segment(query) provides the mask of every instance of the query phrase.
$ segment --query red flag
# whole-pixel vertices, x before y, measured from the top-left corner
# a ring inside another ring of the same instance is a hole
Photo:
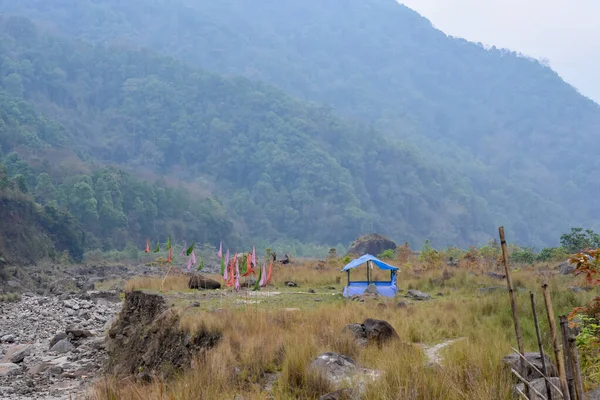
[[[148,253],[150,252],[150,248],[149,241],[150,240],[146,239],[146,245],[145,252]]]
[[[172,248],[173,247],[169,247],[169,249],[167,263],[171,263],[173,259]]]
[[[246,274],[245,272],[242,276],[246,277],[253,273],[254,273],[254,271],[252,267],[251,259],[251,255],[249,253],[247,256],[247,267]]]
[[[268,274],[267,277],[265,284],[265,286],[268,285],[272,277],[273,267],[273,262],[271,261],[269,268]]]

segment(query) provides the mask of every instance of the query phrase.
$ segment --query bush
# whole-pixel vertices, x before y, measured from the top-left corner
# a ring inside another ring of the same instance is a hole
[[[388,249],[384,251],[378,256],[381,259],[393,260],[395,257],[395,251],[392,249]]]

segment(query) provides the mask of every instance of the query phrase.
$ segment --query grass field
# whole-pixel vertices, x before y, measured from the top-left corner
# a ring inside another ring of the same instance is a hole
[[[512,378],[500,361],[516,344],[508,293],[503,290],[480,292],[481,287],[505,286],[505,281],[491,278],[482,269],[446,267],[421,273],[407,267],[399,273],[398,284],[401,290],[394,299],[379,297],[361,302],[343,298],[340,293],[346,278],[335,265],[319,271],[311,261],[296,266],[276,269],[271,286],[258,292],[225,290],[199,291],[187,289],[187,276],[176,274],[167,277],[164,288],[169,303],[180,313],[182,328],[192,331],[205,327],[221,330],[224,335],[220,343],[179,376],[166,383],[158,379],[147,386],[110,377],[97,384],[92,399],[235,399],[266,399],[313,399],[334,389],[321,379],[306,372],[308,364],[320,353],[331,351],[353,357],[360,366],[382,372],[380,379],[366,382],[365,399],[510,399]],[[584,291],[576,293],[568,287],[583,285],[577,277],[556,275],[544,266],[520,268],[513,272],[513,282],[517,289],[517,301],[526,351],[537,351],[529,297],[530,290],[536,294],[544,344],[547,353],[552,353],[546,315],[541,295],[541,284],[545,279],[550,285],[556,315],[565,314],[588,301],[594,294]],[[361,348],[340,332],[346,324],[361,322],[366,318],[385,319],[395,328],[401,339],[380,348],[376,346]],[[162,278],[137,277],[127,283],[126,290],[144,290],[159,293]],[[441,365],[429,365],[423,348],[457,338],[462,338],[440,351]],[[419,289],[430,294],[433,300],[417,302],[403,297],[408,289]],[[288,287],[283,283],[291,279],[299,287]],[[409,303],[404,308],[396,305],[401,301]]]

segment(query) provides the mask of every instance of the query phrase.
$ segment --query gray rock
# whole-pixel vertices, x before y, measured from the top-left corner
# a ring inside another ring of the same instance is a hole
[[[593,390],[586,393],[585,394],[585,399],[590,400],[600,400],[600,388],[597,388]]]
[[[558,266],[559,272],[564,275],[570,275],[575,271],[576,267],[576,266],[570,264],[569,261],[567,261],[560,263]]]
[[[359,256],[367,253],[372,255],[377,256],[387,250],[396,250],[396,243],[389,239],[379,234],[375,233],[360,237],[353,242],[348,250],[348,254],[351,255]]]
[[[8,358],[7,362],[15,363],[19,363],[23,361],[25,357],[31,355],[32,345],[17,345],[8,349],[5,359]]]
[[[19,288],[21,285],[19,281],[15,280],[10,280],[6,282],[9,287],[15,288]]]
[[[367,340],[371,343],[374,343],[380,345],[394,339],[400,338],[395,330],[387,321],[368,318],[364,321],[362,325],[364,328]]]
[[[17,364],[11,363],[0,363],[0,377],[13,376],[22,374],[22,370],[21,369]]]
[[[488,287],[480,288],[479,291],[481,293],[488,293],[500,291],[506,291],[507,289],[506,287],[500,286],[494,286],[492,287]]]
[[[72,300],[64,300],[63,304],[66,307],[76,311],[80,309],[80,307],[78,303],[76,301]]]
[[[49,348],[51,348],[60,341],[67,338],[67,334],[63,332],[61,332],[57,334],[51,339],[49,346]]]
[[[90,342],[88,342],[88,345],[93,349],[97,350],[101,350],[106,348],[105,337],[98,337],[90,340]]]
[[[580,287],[570,286],[567,288],[576,293],[585,292],[585,289]]]
[[[491,271],[487,273],[488,276],[494,279],[498,279],[501,280],[506,279],[506,275],[504,274],[499,273]]]
[[[379,293],[377,287],[373,284],[369,284],[366,289],[365,288],[364,294],[379,295]]]
[[[298,287],[298,286],[295,282],[291,281],[286,281],[285,284],[286,286],[291,287]]]
[[[355,340],[357,344],[363,346],[368,344],[368,341],[364,326],[361,324],[354,323],[356,324],[348,324],[342,329],[342,333],[351,335]]]
[[[63,369],[61,366],[53,365],[47,369],[47,374],[51,376],[57,376],[62,374],[63,373]]]
[[[351,400],[358,399],[361,397],[356,397],[356,395],[352,389],[348,388],[344,388],[324,395],[319,397],[318,400]]]
[[[503,358],[503,363],[519,372],[520,370],[520,358],[516,353],[511,353]],[[539,353],[533,352],[525,353],[526,359],[538,369],[542,371],[541,357]],[[558,373],[556,366],[545,353],[545,362],[549,377],[556,377]],[[526,363],[525,370],[524,377],[529,380],[540,378],[543,378],[537,371],[527,364]]]
[[[547,390],[545,380],[544,378],[537,378],[530,381],[530,385],[537,391],[542,394],[546,398],[547,396]],[[562,395],[554,387],[550,386],[551,388],[552,399],[556,400],[563,399]],[[556,386],[560,388],[560,379],[557,377],[552,377],[548,379]],[[533,390],[530,393],[530,399],[533,400],[541,399],[543,397],[537,396]],[[524,394],[525,388],[523,383],[519,383],[515,387],[519,388]],[[586,400],[590,398],[586,396]]]
[[[338,384],[347,378],[351,378],[356,372],[356,366],[354,360],[346,356],[331,352],[327,352],[320,355],[313,360],[309,366],[309,371],[315,371],[325,377],[331,384]]]
[[[90,331],[79,328],[72,327],[68,327],[65,331],[67,335],[70,335],[75,338],[87,338],[93,336],[93,335]]]
[[[15,339],[15,336],[11,334],[6,334],[8,335],[5,335],[0,338],[0,342],[9,343],[14,343]]]
[[[429,294],[416,290],[412,289],[414,290],[409,290],[406,295],[416,300],[430,300],[431,298],[429,295]]]
[[[75,349],[75,347],[70,343],[68,339],[62,339],[53,346],[50,350],[50,351],[62,354],[69,352]]]

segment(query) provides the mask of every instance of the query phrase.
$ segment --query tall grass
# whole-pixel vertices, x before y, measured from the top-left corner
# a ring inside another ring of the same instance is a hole
[[[399,285],[405,292],[410,286],[432,293],[436,299],[426,302],[417,302],[403,308],[394,306],[398,300],[381,298],[363,303],[343,299],[314,308],[292,312],[274,308],[225,308],[212,313],[181,305],[176,308],[180,312],[182,329],[193,331],[203,328],[217,329],[223,332],[223,339],[216,348],[198,356],[191,368],[167,383],[157,380],[147,385],[111,378],[97,384],[90,399],[232,399],[241,394],[244,399],[313,399],[334,388],[319,376],[308,372],[309,363],[321,352],[334,351],[354,358],[359,366],[380,371],[382,376],[374,382],[366,381],[365,399],[511,399],[511,377],[501,361],[516,343],[509,300],[506,292],[481,293],[478,288],[488,286],[504,286],[504,282],[493,279],[482,273],[476,274],[471,270],[454,269],[450,271],[440,270],[419,273],[406,269],[399,274]],[[545,348],[551,354],[550,339],[540,289],[542,279],[549,279],[556,314],[562,314],[583,303],[591,296],[586,293],[574,293],[566,288],[574,283],[572,277],[542,276],[536,270],[525,268],[514,273],[514,284],[525,289],[516,293],[526,350],[536,351],[537,345],[530,307],[528,290],[534,290],[538,299],[538,309]],[[285,281],[293,280],[304,288],[323,289],[330,284],[341,290],[339,267],[316,269],[316,264],[308,263],[300,266],[278,268],[274,276],[273,287],[282,287]],[[395,328],[401,339],[381,347],[361,347],[340,332],[347,323],[362,322],[366,317],[386,320]],[[433,344],[459,337],[466,338],[444,348],[442,366],[429,366],[420,343]],[[143,288],[157,289],[157,278],[135,278],[126,285],[129,290]],[[187,277],[174,275],[164,282],[169,291],[187,290]],[[280,296],[298,296],[284,291]]]

